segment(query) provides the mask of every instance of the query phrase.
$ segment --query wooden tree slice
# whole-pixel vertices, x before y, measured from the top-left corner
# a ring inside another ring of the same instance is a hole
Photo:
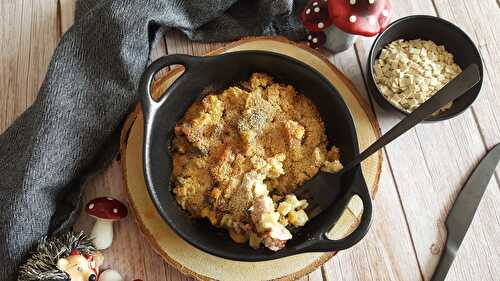
[[[121,138],[121,150],[124,180],[128,197],[138,225],[156,252],[168,263],[182,272],[200,280],[229,280],[233,281],[256,280],[293,280],[311,272],[331,258],[336,253],[314,253],[302,254],[271,261],[257,262],[241,262],[228,260],[213,256],[195,248],[175,234],[167,225],[157,212],[148,194],[144,180],[142,162],[143,126],[143,118],[141,109],[138,105],[127,119],[123,128]],[[262,50],[275,52],[287,55],[302,61],[319,71],[335,86],[348,106],[354,120],[361,150],[365,148],[380,136],[379,126],[368,105],[349,80],[319,53],[302,45],[298,45],[283,38],[271,37],[255,37],[244,39],[227,45],[208,54],[213,55],[242,50]],[[340,219],[329,233],[330,239],[339,239],[346,236],[357,227],[363,208],[360,198],[353,197]],[[382,161],[382,152],[379,152],[363,162],[362,169],[368,186],[372,195],[377,191]],[[161,96],[168,87],[181,73],[181,69],[174,69],[158,79],[152,89],[155,96]]]

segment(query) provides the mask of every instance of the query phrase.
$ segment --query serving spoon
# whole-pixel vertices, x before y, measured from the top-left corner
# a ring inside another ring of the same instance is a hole
[[[318,215],[325,209],[329,207],[333,200],[329,195],[333,190],[341,188],[341,183],[342,175],[352,170],[356,167],[364,160],[403,134],[450,102],[461,96],[477,84],[480,80],[479,67],[475,64],[471,64],[457,76],[442,88],[433,96],[417,108],[361,153],[356,156],[349,162],[339,172],[331,173],[321,171],[315,176],[294,192],[299,198],[308,200],[309,205],[306,210],[310,219]],[[347,194],[345,200],[349,200],[354,194]]]

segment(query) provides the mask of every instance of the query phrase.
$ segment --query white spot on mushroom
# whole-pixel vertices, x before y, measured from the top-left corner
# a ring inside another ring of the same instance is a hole
[[[311,9],[309,8],[307,9],[306,9],[305,13],[308,14],[312,13],[311,12]]]
[[[349,20],[351,23],[355,23],[357,21],[357,17],[355,15],[351,15],[349,18]]]
[[[382,15],[385,17],[389,16],[389,11],[386,9],[385,8],[382,12]]]
[[[308,35],[307,39],[308,37],[308,40],[310,40],[312,39],[312,35]]]
[[[314,6],[316,6],[320,3],[316,2],[313,2],[312,5]]]
[[[355,5],[356,4],[356,0],[350,0],[350,5]]]
[[[118,214],[118,209],[114,208],[113,207],[112,212],[116,214],[117,212]]]
[[[317,25],[319,29],[323,29],[324,27],[324,23],[323,22],[319,22]]]
[[[88,209],[91,210],[94,208],[94,204],[92,202],[90,205],[89,203]]]
[[[376,0],[368,0],[369,4],[373,4],[375,1]]]
[[[313,43],[317,43],[318,41],[318,39],[317,38],[313,38],[312,41]]]
[[[114,199],[110,197],[105,198],[110,201],[113,201]]]
[[[320,7],[315,7],[314,10],[314,12],[318,13],[320,11]]]
[[[369,17],[368,20],[370,25],[376,25],[376,24],[377,21],[375,17]]]

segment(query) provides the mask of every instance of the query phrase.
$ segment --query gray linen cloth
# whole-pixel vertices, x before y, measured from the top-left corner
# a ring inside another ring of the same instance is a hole
[[[124,118],[137,100],[137,88],[139,79],[147,64],[151,43],[161,30],[168,28],[179,29],[191,39],[203,41],[226,41],[253,35],[283,35],[293,39],[300,39],[305,35],[297,16],[304,3],[292,0],[188,0],[80,0],[77,4],[75,23],[63,37],[55,51],[44,81],[38,93],[36,100],[0,137],[0,280],[15,280],[18,265],[27,257],[28,251],[38,239],[45,235],[50,235],[69,228],[78,214],[82,185],[88,177],[106,165],[116,154],[120,129]]]

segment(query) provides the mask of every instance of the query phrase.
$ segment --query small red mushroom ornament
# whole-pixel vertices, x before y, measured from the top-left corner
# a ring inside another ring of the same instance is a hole
[[[328,2],[323,0],[313,0],[308,3],[304,9],[301,14],[301,19],[303,23],[307,30],[314,32],[321,32],[328,27],[333,23],[333,21],[329,14]]]
[[[113,222],[120,220],[126,217],[128,212],[126,206],[116,199],[109,197],[99,197],[88,202],[85,209],[88,215],[96,219],[96,221],[91,232],[92,241],[96,249],[101,250],[108,248],[112,244],[113,238]]]
[[[373,36],[383,31],[390,22],[392,14],[392,8],[389,0],[310,0],[301,13],[301,19],[305,27],[309,32],[307,36],[308,43],[310,47],[315,48],[323,47],[335,53],[343,51],[353,45],[358,35],[365,36]]]
[[[381,32],[389,24],[392,12],[390,3],[386,0],[352,0],[348,1],[344,0],[329,0],[329,13],[335,25],[345,32],[365,36],[374,36]]]
[[[301,20],[305,28],[309,31],[307,37],[308,45],[312,48],[318,48],[324,45],[326,41],[326,37],[325,30],[332,25],[333,21],[329,14],[328,6],[328,2],[324,0],[311,0],[305,7],[301,14]]]

